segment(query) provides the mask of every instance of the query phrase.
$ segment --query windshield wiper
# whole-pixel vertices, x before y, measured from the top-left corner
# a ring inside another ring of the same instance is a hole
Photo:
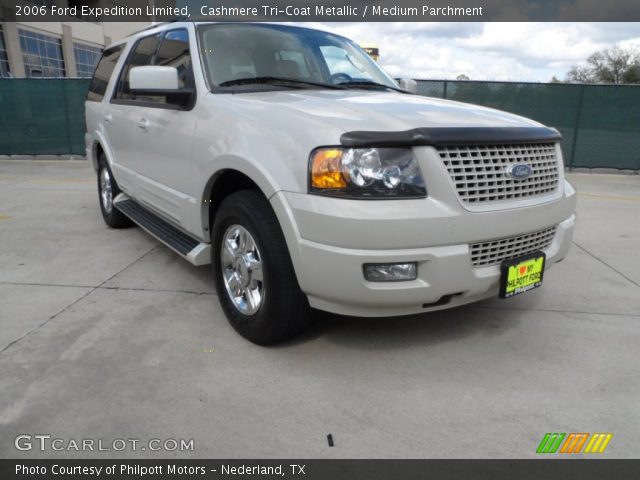
[[[337,84],[338,87],[345,88],[383,88],[404,93],[409,93],[404,90],[384,84],[366,80],[358,80],[356,81],[342,82]]]
[[[332,89],[340,89],[341,87],[329,84],[282,77],[266,76],[260,77],[250,77],[231,80],[226,81],[219,84],[220,87],[224,87],[240,85],[265,84],[280,85],[292,87],[292,88],[317,87]]]

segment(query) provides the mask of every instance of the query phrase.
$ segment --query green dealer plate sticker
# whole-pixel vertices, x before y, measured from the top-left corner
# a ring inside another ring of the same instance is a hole
[[[529,291],[542,285],[546,255],[542,252],[536,252],[531,254],[502,262],[501,269],[500,298],[508,298]]]

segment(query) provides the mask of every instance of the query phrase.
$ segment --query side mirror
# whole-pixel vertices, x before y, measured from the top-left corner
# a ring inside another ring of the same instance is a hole
[[[406,91],[410,93],[416,94],[417,92],[417,83],[415,80],[407,78],[401,78],[398,83],[401,89]]]
[[[175,67],[165,66],[141,66],[131,68],[129,75],[129,89],[132,94],[143,96],[162,96],[166,97],[167,103],[176,105],[188,109],[193,106],[195,97],[195,90],[192,88],[179,88],[178,72]]]
[[[153,90],[154,91],[170,91],[174,92],[179,89],[178,74],[176,67],[162,66],[139,66],[131,68],[129,75],[129,87],[133,94],[135,93]]]

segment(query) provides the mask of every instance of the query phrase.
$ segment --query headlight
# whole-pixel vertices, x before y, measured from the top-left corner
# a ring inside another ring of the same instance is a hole
[[[363,148],[355,149],[332,147],[316,149],[312,152],[310,163],[310,193],[350,198],[410,198],[425,197],[427,193],[424,180],[417,161],[411,149],[405,148]]]

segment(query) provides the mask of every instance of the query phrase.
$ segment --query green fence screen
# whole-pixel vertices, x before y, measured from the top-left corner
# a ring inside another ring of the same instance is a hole
[[[632,169],[640,170],[640,86],[547,84],[499,82],[418,80],[418,94],[484,105],[532,118],[550,126],[556,127],[563,134],[563,148],[566,165],[574,167]],[[84,154],[84,135],[83,106],[89,79],[0,79],[0,155]]]
[[[56,155],[71,154],[84,155],[84,102],[90,79],[0,79],[0,155],[32,155],[47,154]]]
[[[563,135],[562,145],[566,165],[573,167],[630,169],[640,170],[640,86],[555,84],[463,81],[440,81],[418,80],[418,94],[478,104],[510,112],[534,119],[546,125],[556,127]]]

